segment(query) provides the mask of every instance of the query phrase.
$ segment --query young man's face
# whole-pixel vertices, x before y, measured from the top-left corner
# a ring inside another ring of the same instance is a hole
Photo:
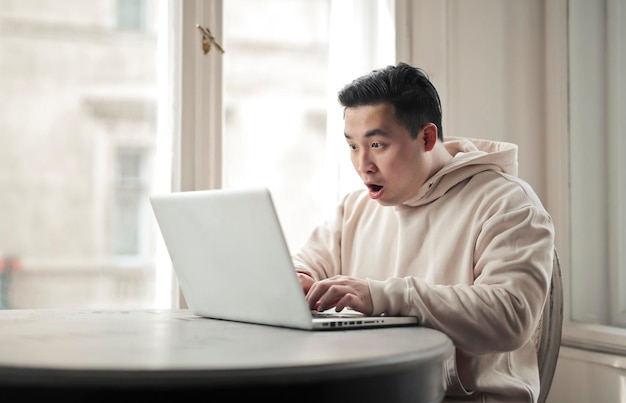
[[[344,117],[345,137],[350,149],[351,162],[364,183],[369,188],[369,197],[386,206],[399,205],[414,195],[430,176],[431,164],[429,156],[424,144],[424,133],[422,129],[415,141],[411,138],[409,130],[402,126],[396,121],[394,107],[386,102],[381,104],[369,105],[346,108]]]

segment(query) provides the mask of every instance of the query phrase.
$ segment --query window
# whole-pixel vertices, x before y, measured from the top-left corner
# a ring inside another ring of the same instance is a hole
[[[0,174],[0,187],[5,193],[0,204],[0,260],[12,262],[11,276],[2,275],[0,293],[1,308],[76,307],[115,308],[170,307],[173,278],[169,260],[146,198],[149,193],[220,187],[222,181],[229,186],[268,185],[273,191],[290,246],[297,247],[350,184],[351,167],[344,167],[341,114],[334,96],[342,84],[376,67],[393,62],[393,1],[385,0],[346,2],[342,0],[183,1],[102,0],[94,3],[71,0],[37,0],[28,2],[0,2]],[[227,51],[220,57],[215,49],[203,55],[197,23],[206,24]],[[223,83],[226,135],[221,137],[222,112],[221,95]]]
[[[144,230],[147,226],[148,220],[146,216],[148,212],[144,207],[144,202],[149,196],[150,187],[146,177],[150,169],[146,161],[146,152],[141,149],[128,149],[124,148],[117,151],[117,169],[116,186],[114,192],[115,199],[112,217],[113,231],[112,229],[113,256],[140,257],[145,251],[144,243],[147,243],[145,239]]]
[[[167,33],[167,2],[150,2],[131,0],[105,0],[94,2],[67,0],[37,0],[25,2],[0,1],[0,187],[3,192],[0,202],[0,260],[9,255],[19,265],[0,289],[2,308],[74,307],[127,308],[169,306],[169,291],[160,292],[155,285],[161,275],[155,263],[158,232],[148,225],[150,214],[146,196],[149,192],[169,190],[169,171],[159,172],[166,184],[152,169],[170,165],[171,157],[158,148],[171,141],[171,131],[166,127],[168,98],[162,78],[169,77],[165,39],[160,33]],[[152,160],[157,154],[162,160],[154,164]]]
[[[375,68],[395,62],[393,2],[377,0],[350,2],[339,0],[310,1],[306,0],[224,0],[224,97],[225,121],[222,183],[226,187],[266,185],[270,188],[290,247],[294,249],[305,241],[313,227],[334,211],[334,205],[345,191],[360,185],[349,160],[343,136],[342,112],[336,100],[337,90],[353,79]]]
[[[139,30],[144,30],[146,23],[146,7],[145,0],[117,0],[116,4],[117,8],[117,25],[118,29]]]
[[[626,244],[626,216],[624,208],[626,200],[626,177],[623,158],[626,153],[626,120],[623,111],[626,106],[626,83],[620,75],[626,70],[626,45],[623,40],[626,34],[626,6],[621,0],[607,0],[592,2],[581,0],[569,0],[569,15],[570,120],[571,242],[571,284],[570,329],[564,332],[564,342],[601,350],[626,352],[626,274],[626,256],[623,249]]]

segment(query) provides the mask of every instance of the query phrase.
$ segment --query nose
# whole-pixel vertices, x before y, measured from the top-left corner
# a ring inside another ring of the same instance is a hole
[[[362,151],[353,154],[352,162],[357,173],[362,174],[367,174],[372,173],[376,171],[376,166],[370,157],[369,152]]]

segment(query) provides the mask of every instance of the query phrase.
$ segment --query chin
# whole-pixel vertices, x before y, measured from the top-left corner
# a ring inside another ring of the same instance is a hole
[[[397,203],[387,200],[380,198],[382,199],[376,199],[375,201],[381,205],[384,206],[393,206],[397,205]]]

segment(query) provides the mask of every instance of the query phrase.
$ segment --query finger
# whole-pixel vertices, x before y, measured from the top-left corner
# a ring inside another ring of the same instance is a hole
[[[327,283],[324,280],[313,283],[306,294],[306,300],[308,304],[310,309],[317,309],[319,304],[319,300],[326,291],[327,287]]]
[[[362,297],[354,293],[350,293],[345,295],[336,303],[335,308],[337,311],[341,311],[345,309],[349,309],[363,313],[368,314],[372,313],[372,309],[368,309],[367,303],[365,301]]]
[[[306,295],[311,287],[313,285],[314,281],[311,277],[303,273],[298,273],[298,279],[300,283],[304,293]]]
[[[330,296],[327,296],[328,292],[336,285],[336,280],[332,279],[324,279],[313,284],[306,295],[306,299],[309,305],[310,309],[323,310],[328,309],[324,307],[328,305]]]
[[[349,281],[349,277],[338,275],[326,279],[315,282],[310,288],[306,296],[307,301],[310,309],[325,310],[333,307],[334,303],[329,303],[329,299],[334,295],[338,300],[342,295],[338,294],[331,294],[322,304],[321,302],[322,298],[328,293],[330,289],[336,286],[345,286]],[[323,306],[320,309],[320,303]]]
[[[350,286],[334,284],[327,288],[325,293],[319,298],[318,310],[322,311],[336,307],[337,303],[347,295],[353,293],[353,289]]]

